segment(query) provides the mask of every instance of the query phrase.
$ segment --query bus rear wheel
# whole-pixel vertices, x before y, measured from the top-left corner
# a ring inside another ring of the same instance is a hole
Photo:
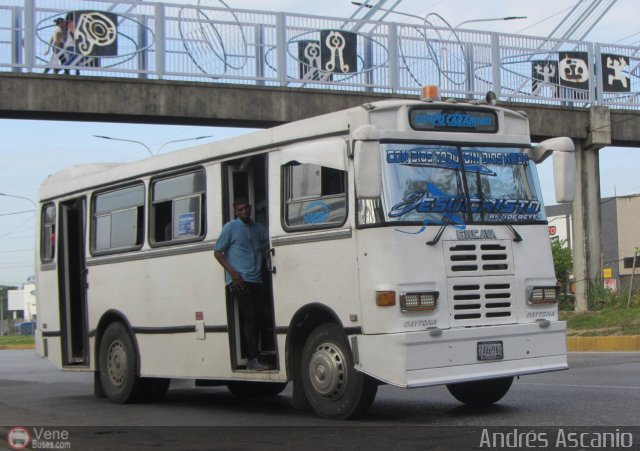
[[[349,346],[341,327],[334,323],[326,323],[315,329],[306,341],[302,355],[301,370],[302,384],[306,397],[314,411],[323,418],[336,419],[354,419],[363,416],[371,405],[377,392],[377,383],[369,377],[355,370]]]
[[[452,384],[448,384],[447,388],[452,395],[459,401],[469,406],[476,407],[488,406],[500,400],[505,396],[513,382],[513,377],[502,378],[471,382]]]
[[[146,402],[158,400],[166,394],[170,383],[170,379],[151,378],[140,378],[137,374],[138,357],[131,335],[126,327],[121,322],[114,322],[107,327],[104,333],[100,344],[98,365],[100,382],[105,396],[109,401],[122,404],[136,402]]]

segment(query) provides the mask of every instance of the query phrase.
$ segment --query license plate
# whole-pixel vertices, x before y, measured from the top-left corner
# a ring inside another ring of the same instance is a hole
[[[503,353],[503,341],[488,341],[486,342],[477,342],[477,350],[478,360],[483,361],[502,360],[504,356]]]

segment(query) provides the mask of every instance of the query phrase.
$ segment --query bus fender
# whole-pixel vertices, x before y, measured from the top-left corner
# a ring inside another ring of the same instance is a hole
[[[305,396],[300,378],[300,367],[298,363],[302,358],[302,352],[306,341],[313,330],[321,324],[331,322],[335,323],[342,327],[344,327],[338,316],[332,309],[321,303],[315,303],[305,304],[294,314],[287,329],[285,345],[285,353],[287,378],[293,382],[293,389],[291,405],[297,409],[307,409],[310,407]]]

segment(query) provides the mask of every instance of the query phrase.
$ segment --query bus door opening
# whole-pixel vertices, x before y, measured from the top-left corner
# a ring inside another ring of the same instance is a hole
[[[59,260],[59,285],[60,293],[59,298],[60,306],[63,359],[63,366],[82,366],[88,364],[88,342],[86,295],[87,287],[87,270],[85,256],[85,202],[83,197],[60,204],[60,220],[58,242],[60,251]]]
[[[223,193],[224,223],[235,219],[233,204],[234,200],[241,197],[247,199],[252,207],[252,219],[268,228],[268,204],[266,155],[257,155],[227,162],[223,168],[224,180]],[[265,312],[261,326],[260,346],[260,360],[276,370],[278,363],[274,321],[273,294],[271,276],[267,269],[267,263],[263,262],[263,279]],[[232,295],[227,288],[226,298],[227,302],[227,315],[232,363],[233,370],[242,370],[247,367],[246,348],[242,331],[242,324],[236,299]]]

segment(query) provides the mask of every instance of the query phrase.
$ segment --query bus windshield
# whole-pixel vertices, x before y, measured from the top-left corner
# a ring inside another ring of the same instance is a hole
[[[395,224],[446,225],[486,224],[490,223],[517,224],[542,222],[546,220],[538,181],[534,165],[522,148],[511,147],[402,144],[382,143],[382,179],[383,193],[380,200],[359,202],[359,218],[362,225],[389,223]]]

